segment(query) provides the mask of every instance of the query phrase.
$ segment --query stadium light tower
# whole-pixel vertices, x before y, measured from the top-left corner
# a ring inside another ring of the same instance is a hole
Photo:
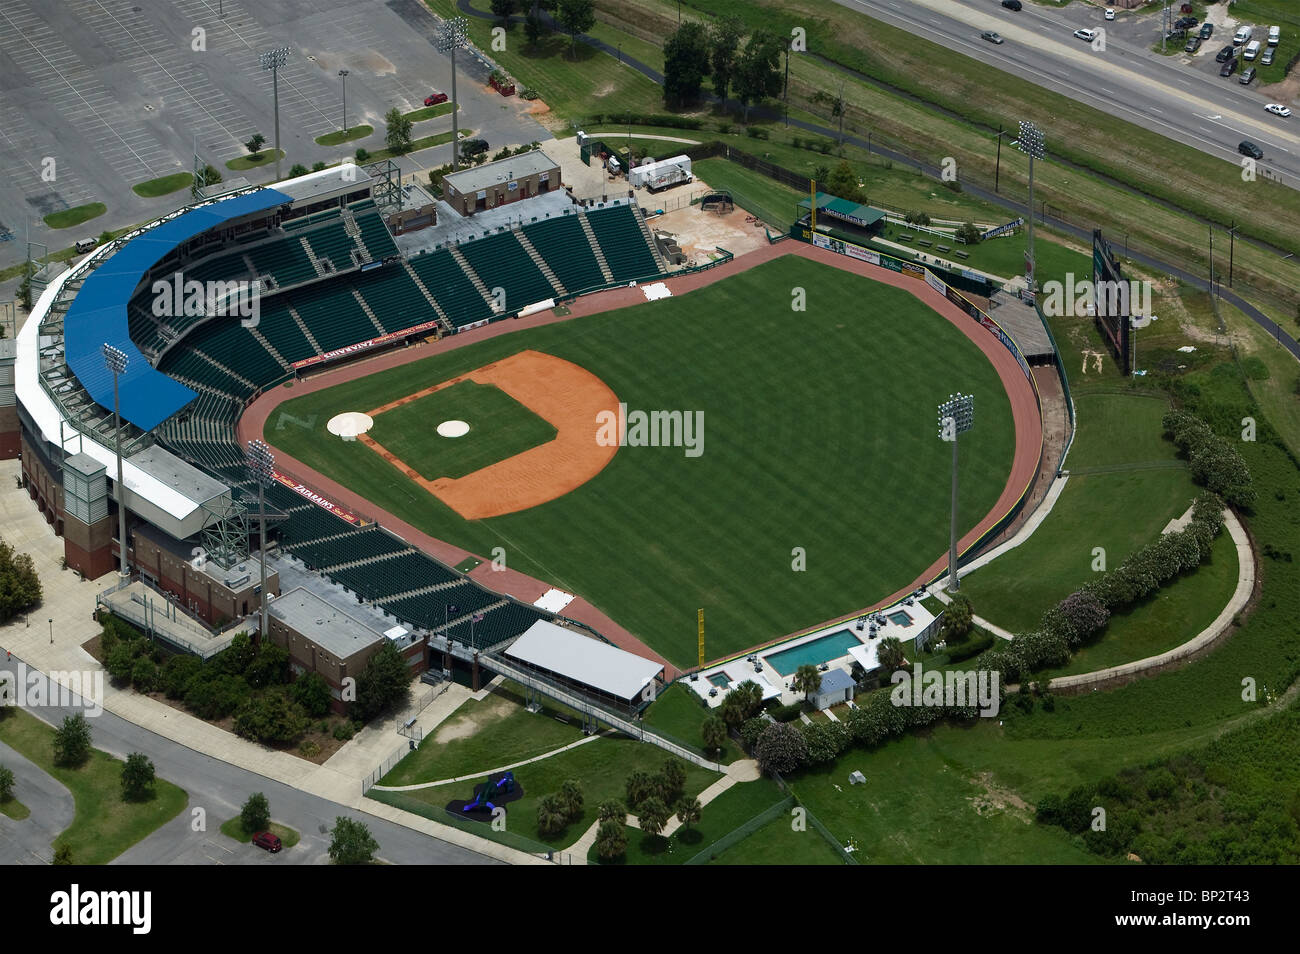
[[[459,159],[458,101],[456,79],[456,51],[465,45],[467,38],[467,18],[457,16],[443,21],[439,26],[437,31],[436,48],[440,53],[449,54],[451,60],[452,72],[451,94],[453,125],[453,148],[452,167],[453,173],[459,170]]]
[[[342,82],[342,111],[343,119],[342,132],[346,135],[348,129],[346,121],[346,79],[350,71],[346,69],[340,69],[338,72]]]
[[[1019,121],[1019,138],[1015,143],[1022,152],[1029,156],[1029,170],[1028,177],[1029,195],[1028,240],[1026,255],[1026,274],[1032,301],[1036,302],[1036,287],[1034,241],[1034,161],[1045,159],[1045,149],[1043,136],[1041,131],[1033,122]]]
[[[261,68],[272,72],[273,80],[274,126],[274,147],[276,151],[276,180],[280,180],[281,164],[279,115],[278,110],[278,69],[284,65],[290,52],[289,47],[278,47],[262,53],[259,56]]]
[[[954,591],[959,589],[957,557],[958,497],[958,436],[970,430],[973,425],[973,396],[957,393],[938,406],[940,435],[941,440],[951,441],[953,450],[951,496],[951,520],[949,576],[950,588]]]
[[[262,440],[249,440],[246,455],[246,462],[251,475],[258,487],[260,580],[260,622],[258,646],[263,645],[267,637],[268,629],[268,596],[266,588],[266,540],[265,489],[272,481],[274,458],[268,446]]]
[[[113,374],[114,417],[115,431],[115,449],[117,472],[117,488],[119,524],[120,575],[125,580],[130,574],[127,553],[125,488],[123,478],[123,469],[119,391],[119,376],[125,372],[128,362],[127,354],[105,341],[101,349],[107,369]]]

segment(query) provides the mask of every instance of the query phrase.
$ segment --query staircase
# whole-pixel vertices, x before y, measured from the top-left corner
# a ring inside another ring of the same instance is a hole
[[[450,251],[452,257],[470,279],[472,283],[492,309],[494,313],[499,313],[498,304],[483,281],[474,270],[457,247],[453,246]]]
[[[378,598],[374,601],[379,603],[404,599],[411,597],[420,596],[448,589],[463,583],[463,579],[459,578],[432,585],[425,586],[393,594],[386,595]],[[417,552],[415,551],[402,551],[406,552]],[[487,612],[485,610],[476,612]],[[471,614],[467,614],[464,618]]]
[[[330,274],[330,270],[326,267],[323,260],[317,257],[307,240],[305,236],[299,239],[300,243],[312,265],[318,277],[324,277]]]
[[[447,334],[454,333],[454,328],[450,320],[415,270],[404,257],[401,261],[406,272],[411,278],[437,314],[438,318]]]
[[[387,334],[387,331],[380,322],[367,302],[356,288],[352,288],[351,291],[354,298],[380,334]]]
[[[331,565],[319,568],[319,573],[328,574],[365,565],[375,564],[398,557],[418,552],[412,549],[405,549],[375,556]],[[323,538],[317,542],[324,542],[350,535],[345,533],[330,537]]]
[[[313,348],[318,356],[324,354],[323,350],[314,336],[293,305],[287,306],[290,315]]]
[[[251,381],[238,373],[223,363],[213,358],[198,348],[193,348],[192,353],[214,367],[243,384],[251,390],[256,390],[256,385]]]
[[[344,230],[353,240],[357,247],[357,257],[361,263],[367,263],[373,260],[371,255],[363,240],[360,229],[351,210],[344,208],[341,213],[341,218],[344,224]]]
[[[516,226],[512,231],[529,256],[538,267],[553,289],[559,296],[563,297],[567,295],[567,291],[563,285],[520,227]]]
[[[291,372],[293,369],[291,364],[286,360],[263,334],[255,327],[249,329],[251,334],[286,372]]]
[[[648,246],[659,272],[664,273],[668,272],[668,267],[650,230],[646,218],[641,209],[634,205],[633,207],[640,230]]]
[[[613,283],[613,275],[584,211],[579,209],[577,216],[584,233],[591,247],[605,282]]]

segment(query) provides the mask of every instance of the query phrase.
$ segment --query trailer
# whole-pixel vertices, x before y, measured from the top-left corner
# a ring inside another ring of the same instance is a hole
[[[630,170],[629,179],[634,188],[644,187],[652,191],[656,191],[691,181],[693,177],[691,171],[691,158],[685,155],[678,156],[644,164]]]

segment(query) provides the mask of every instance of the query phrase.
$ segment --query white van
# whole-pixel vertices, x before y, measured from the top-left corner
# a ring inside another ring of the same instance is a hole
[[[1249,25],[1242,25],[1237,30],[1234,36],[1233,44],[1239,46],[1245,44],[1251,39],[1253,32],[1253,28]]]
[[[98,240],[94,238],[83,238],[75,242],[75,249],[76,253],[81,254],[91,251],[98,245]]]
[[[1269,27],[1267,43],[1269,47],[1274,47],[1278,45],[1280,41],[1280,27],[1275,25]]]
[[[1248,61],[1253,61],[1258,57],[1261,47],[1260,41],[1256,40],[1252,40],[1246,47],[1242,57]]]

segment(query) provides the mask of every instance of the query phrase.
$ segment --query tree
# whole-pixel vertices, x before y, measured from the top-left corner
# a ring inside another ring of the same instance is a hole
[[[242,676],[256,657],[256,651],[251,638],[247,632],[240,632],[235,635],[227,648],[213,658],[216,668],[220,672],[236,676]]]
[[[757,716],[742,723],[739,730],[742,743],[748,752],[752,750],[762,732],[772,720],[762,716]]]
[[[311,718],[318,718],[326,715],[330,708],[331,694],[329,685],[319,673],[311,672],[301,676],[291,684],[290,691],[294,699]]]
[[[264,136],[255,132],[249,140],[244,143],[245,147],[250,154],[250,157],[255,160],[259,160],[261,150],[266,141]]]
[[[242,827],[245,831],[254,833],[264,831],[269,827],[270,821],[269,801],[263,793],[258,792],[250,795],[241,808],[240,818]]]
[[[235,732],[242,736],[265,744],[286,745],[299,739],[307,727],[308,721],[300,706],[291,700],[285,690],[277,689],[246,700],[236,712],[234,723]]]
[[[123,801],[145,801],[153,796],[156,777],[154,764],[144,754],[136,752],[129,754],[123,767],[121,777],[122,795]]]
[[[755,754],[761,770],[766,774],[791,772],[806,763],[807,757],[807,745],[803,733],[791,723],[774,723],[767,727],[760,736],[755,746]]]
[[[70,845],[64,843],[56,846],[53,857],[53,865],[73,865],[73,859],[72,850]]]
[[[638,819],[641,830],[652,836],[658,836],[662,831],[671,815],[670,809],[657,796],[651,796],[642,803],[638,812]]]
[[[0,624],[7,622],[19,613],[29,610],[42,600],[42,588],[31,557],[25,553],[17,553],[12,546],[0,540]]]
[[[594,0],[559,0],[557,7],[555,18],[571,37],[571,56],[576,50],[576,36],[594,26],[595,22]]]
[[[955,238],[960,242],[967,244],[978,244],[982,239],[982,234],[980,230],[973,222],[967,221],[957,228],[955,232]]]
[[[692,104],[699,100],[702,83],[710,68],[710,46],[708,32],[702,23],[686,22],[667,38],[664,45],[664,99],[666,106],[677,107]]]
[[[357,697],[354,708],[361,721],[366,722],[384,712],[405,704],[409,696],[410,672],[405,660],[389,640],[384,640],[378,651],[370,659],[357,680]]]
[[[688,831],[692,825],[697,824],[702,816],[702,805],[697,797],[684,797],[676,804],[676,817]]]
[[[612,820],[617,822],[621,828],[625,823],[627,814],[627,809],[625,805],[616,799],[608,799],[600,803],[597,809],[597,820],[602,823]]]
[[[6,767],[0,766],[0,802],[6,802],[13,798],[13,792],[15,777],[11,769]]]
[[[308,173],[308,168],[304,165],[300,163],[294,163],[289,170],[290,177],[295,177],[304,175]]]
[[[626,854],[627,839],[625,827],[622,821],[611,820],[602,821],[598,829],[595,844],[598,855],[602,860],[611,860]]]
[[[939,633],[941,640],[951,644],[963,640],[971,631],[973,624],[973,611],[969,599],[964,595],[955,595],[945,609]]]
[[[132,677],[136,658],[134,640],[118,642],[107,656],[104,663],[111,679],[115,682],[121,683],[129,681]]]
[[[743,22],[735,15],[718,18],[711,25],[709,33],[710,66],[714,91],[720,98],[725,112],[729,90],[735,76],[739,44],[745,33]]]
[[[862,202],[865,198],[863,191],[858,184],[857,174],[847,161],[842,160],[828,175],[825,181],[825,191],[833,195],[856,202]]]
[[[491,12],[504,24],[508,21],[509,17],[515,12],[516,6],[516,0],[491,0],[490,5]]]
[[[397,107],[393,107],[385,114],[386,134],[386,145],[391,152],[399,154],[407,152],[411,147],[412,120],[403,115]]]
[[[92,740],[91,729],[83,713],[79,712],[74,715],[66,717],[54,734],[53,745],[55,763],[62,766],[77,767],[83,764],[90,756]]]
[[[720,752],[726,744],[727,736],[727,725],[717,714],[711,714],[703,720],[701,727],[701,733],[706,751],[713,752]]]
[[[260,689],[286,682],[289,677],[289,655],[287,649],[268,640],[258,648],[254,657],[245,670],[244,675],[250,686],[255,689]]]
[[[769,31],[760,31],[750,36],[736,64],[734,83],[737,96],[744,106],[743,122],[748,122],[750,106],[768,97],[775,96],[780,90],[782,82],[780,59],[786,44],[782,37]]]
[[[559,793],[560,798],[564,806],[567,821],[572,821],[581,816],[584,804],[584,797],[581,785],[577,780],[569,779],[562,783]]]
[[[529,46],[535,48],[541,37],[548,32],[547,27],[536,8],[530,10],[525,19],[525,33]]]
[[[220,183],[224,180],[222,174],[214,165],[206,164],[202,174],[203,185],[208,186]]]
[[[539,801],[537,809],[537,822],[538,832],[544,837],[553,837],[561,833],[566,827],[569,821],[569,817],[564,800],[557,794],[551,793],[542,797]]]
[[[339,815],[331,832],[332,838],[328,854],[334,863],[341,865],[354,865],[369,864],[373,862],[374,852],[378,850],[378,844],[365,824]]]
[[[643,771],[635,771],[626,779],[626,804],[630,810],[636,811],[643,802],[654,794],[656,790],[656,783],[653,777]]]
[[[728,692],[723,701],[723,719],[730,725],[738,725],[742,722],[754,716],[762,705],[762,689],[752,680],[745,680]],[[729,718],[726,710],[728,706],[734,707],[736,719]]]
[[[904,649],[900,640],[896,637],[883,637],[880,642],[878,649],[878,661],[883,669],[891,673],[896,670],[903,667],[906,661]]]
[[[312,164],[311,169],[314,172],[321,171],[327,168],[327,163],[318,160]]]
[[[159,685],[170,699],[180,699],[184,697],[190,681],[201,668],[202,662],[197,657],[188,655],[174,655],[167,660],[162,667],[159,677]]]
[[[809,663],[798,666],[790,687],[795,691],[804,693],[806,701],[812,694],[821,690],[822,676],[816,665]]]
[[[681,797],[684,791],[687,775],[684,767],[681,761],[674,757],[670,757],[665,760],[660,777],[662,783],[659,788],[659,795],[666,805],[672,805]]]
[[[150,656],[141,656],[134,664],[131,669],[131,681],[133,686],[138,692],[145,693],[154,691],[158,684],[158,667]]]

